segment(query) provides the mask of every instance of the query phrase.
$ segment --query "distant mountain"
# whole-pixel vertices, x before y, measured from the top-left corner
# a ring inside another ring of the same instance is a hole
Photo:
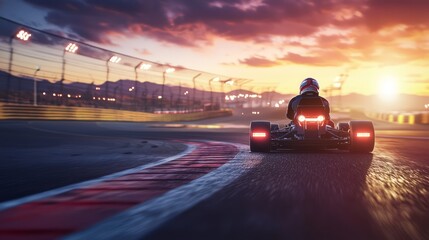
[[[424,105],[429,103],[429,96],[422,96],[414,95],[400,94],[391,99],[383,99],[376,95],[364,95],[353,93],[343,96],[334,96],[330,98],[326,98],[331,102],[331,105],[337,107],[341,106],[351,108],[356,108],[369,111],[425,111]]]
[[[265,99],[272,99],[274,101],[285,100],[286,102],[288,101],[296,95],[290,94],[284,94],[273,91],[270,92],[265,92],[261,93],[262,98]]]
[[[72,82],[73,83],[67,82],[62,83],[61,81],[52,82],[45,79],[37,79],[37,88],[38,92],[44,92],[47,94],[54,94],[63,93],[63,95],[69,94],[76,95],[80,94],[81,95],[86,94],[94,96],[104,96],[107,94],[111,97],[132,97],[136,96],[140,97],[144,95],[149,96],[159,96],[162,92],[162,85],[160,84],[149,82],[137,82],[134,80],[122,79],[114,82],[110,81],[97,85],[92,83]],[[0,70],[0,92],[6,92],[8,88],[10,92],[20,92],[23,94],[28,94],[34,90],[34,79],[32,78],[16,76],[11,76],[8,83],[8,73]],[[182,86],[174,86],[165,84],[164,89],[164,97],[171,99],[180,99],[189,101],[193,101],[194,88]],[[206,102],[210,101],[210,91],[206,91],[195,89],[195,101],[201,101],[203,98]],[[214,91],[212,92],[213,101],[219,102],[222,97],[222,93]]]
[[[108,90],[108,95],[112,97],[119,97],[119,96],[131,98],[136,96],[140,97],[145,95],[149,97],[160,96],[162,91],[162,85],[150,82],[135,82],[134,80],[122,79],[115,82],[105,82],[101,85],[97,85],[90,83],[75,82],[63,84],[59,81],[53,83],[47,80],[38,79],[37,87],[39,92],[45,92],[48,94],[64,92],[62,94],[81,94],[87,96],[104,96]],[[330,103],[332,107],[355,108],[370,111],[421,111],[425,110],[424,105],[429,103],[429,96],[422,96],[402,94],[391,100],[384,100],[374,95],[365,95],[354,93],[341,96],[324,96]],[[164,97],[177,100],[180,99],[185,102],[193,100],[194,89],[190,87],[171,85],[164,85]],[[19,91],[28,93],[33,91],[34,79],[27,77],[11,76],[9,83],[9,91]],[[261,97],[258,101],[272,104],[284,100],[286,104],[295,94],[284,94],[273,91],[260,93]],[[210,101],[211,97],[210,91],[206,91],[195,89],[195,101],[201,101],[203,98],[206,103]],[[7,79],[8,73],[0,70],[0,92],[5,92],[7,88]],[[242,89],[238,89],[225,93],[225,95],[230,95],[249,94],[247,95],[258,94],[251,91]],[[223,96],[222,93],[213,91],[212,96],[213,102],[220,102]],[[242,98],[238,100],[243,103],[248,100]]]
[[[401,94],[390,100],[386,99],[382,99],[376,95],[366,95],[355,93],[345,95],[341,96],[336,95],[330,97],[321,95],[329,101],[332,108],[350,108],[363,110],[370,111],[422,111],[426,110],[424,107],[425,104],[429,104],[429,96],[424,96]],[[261,99],[268,102],[275,103],[281,100],[285,100],[287,104],[287,102],[296,95],[292,94],[283,94],[275,92],[264,92]]]

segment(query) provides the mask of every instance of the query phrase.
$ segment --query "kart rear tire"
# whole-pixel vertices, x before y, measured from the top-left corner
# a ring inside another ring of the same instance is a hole
[[[350,121],[349,125],[350,127],[350,146],[349,148],[350,152],[369,153],[373,151],[375,143],[375,134],[373,125],[371,121]],[[359,137],[358,138],[357,133],[362,132],[369,133],[369,137]]]
[[[270,152],[271,138],[271,123],[267,121],[252,121],[250,127],[250,132],[249,136],[250,142],[250,151],[253,152]],[[266,137],[261,139],[254,138],[251,134],[255,131],[259,131],[264,132],[266,133]]]
[[[338,123],[338,130],[345,131],[343,132],[348,132],[350,128],[350,127],[349,123]]]

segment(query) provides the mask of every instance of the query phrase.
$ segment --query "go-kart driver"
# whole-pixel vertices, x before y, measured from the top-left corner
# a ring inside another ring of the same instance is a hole
[[[331,121],[330,116],[330,111],[329,102],[324,98],[319,96],[319,86],[318,81],[312,78],[307,78],[302,81],[302,82],[300,86],[300,95],[298,95],[293,98],[289,101],[287,113],[287,117],[293,121],[294,117],[295,117],[295,113],[300,102],[302,98],[313,98],[315,97],[320,98],[325,109],[325,119],[327,124],[333,127],[334,127],[334,123]]]

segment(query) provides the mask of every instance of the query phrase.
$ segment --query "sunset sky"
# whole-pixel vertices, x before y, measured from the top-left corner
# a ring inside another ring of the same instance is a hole
[[[111,50],[142,58],[230,76],[252,79],[251,85],[256,89],[272,89],[285,93],[297,93],[299,84],[305,78],[310,76],[318,79],[322,89],[328,87],[339,74],[349,74],[343,89],[344,93],[356,92],[366,94],[373,94],[382,91],[424,95],[429,95],[429,0],[330,0],[326,1],[274,0],[230,0],[226,1],[208,0],[65,0],[61,1],[39,0],[0,0],[0,16],[40,29],[57,32],[61,31],[68,36]]]

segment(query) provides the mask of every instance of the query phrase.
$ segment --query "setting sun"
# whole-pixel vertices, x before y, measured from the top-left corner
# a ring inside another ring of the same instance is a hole
[[[391,101],[395,99],[398,93],[397,79],[395,77],[391,76],[385,76],[380,80],[378,88],[380,100],[381,99],[385,101]]]

